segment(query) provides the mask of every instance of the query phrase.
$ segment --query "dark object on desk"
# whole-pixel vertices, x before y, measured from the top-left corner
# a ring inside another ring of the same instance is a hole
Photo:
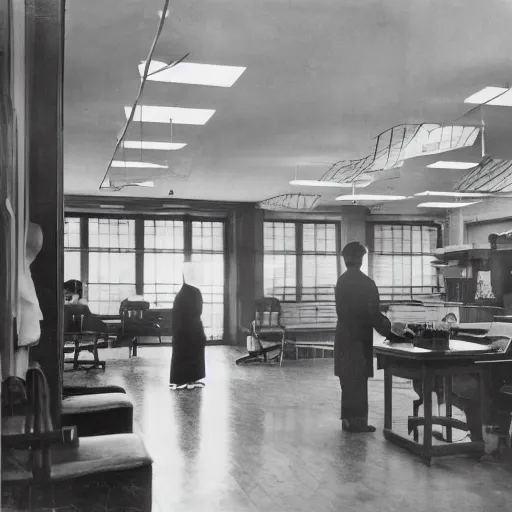
[[[262,362],[266,363],[278,360],[282,362],[285,337],[285,329],[280,325],[281,311],[281,305],[278,299],[271,297],[263,297],[255,301],[255,318],[251,324],[250,329],[242,328],[243,333],[251,337],[248,346],[248,353],[250,354],[236,360],[236,365]]]
[[[450,332],[446,331],[440,331],[428,329],[422,332],[420,336],[415,338],[413,342],[414,346],[420,348],[431,350],[448,351],[450,347],[449,343],[450,337]]]

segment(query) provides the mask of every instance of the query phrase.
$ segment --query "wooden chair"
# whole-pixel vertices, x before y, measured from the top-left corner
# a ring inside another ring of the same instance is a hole
[[[154,336],[158,337],[160,343],[162,343],[160,326],[157,319],[149,311],[150,302],[144,301],[132,301],[126,299],[121,302],[119,313],[121,317],[121,324],[120,333],[118,339],[120,343],[127,339],[131,339],[130,350],[130,354],[137,355],[138,338],[142,336]]]
[[[249,329],[242,327],[242,331],[247,335],[248,345],[247,347],[249,354],[237,360],[235,364],[248,364],[258,362],[263,362],[265,363],[279,360],[281,365],[284,352],[285,336],[285,329],[280,325],[281,306],[278,299],[271,297],[265,297],[255,301],[255,319],[252,321]]]
[[[108,343],[98,341],[103,337],[107,327],[102,321],[90,312],[88,306],[84,305],[66,304],[64,307],[65,316],[64,353],[73,353],[73,359],[65,359],[64,362],[73,364],[73,370],[96,368],[105,369],[106,362],[99,360],[98,347],[107,347]],[[93,355],[93,359],[80,359],[80,352],[87,351]]]

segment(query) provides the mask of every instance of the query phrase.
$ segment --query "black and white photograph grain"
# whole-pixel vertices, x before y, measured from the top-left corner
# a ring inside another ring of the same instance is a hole
[[[0,0],[0,510],[4,512],[507,512],[512,510],[512,0]]]

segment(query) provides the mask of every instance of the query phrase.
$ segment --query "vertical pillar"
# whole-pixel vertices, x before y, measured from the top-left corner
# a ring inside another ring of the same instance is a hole
[[[460,208],[458,208],[449,211],[447,215],[446,244],[446,245],[450,246],[463,245],[465,241],[465,230],[464,225],[463,214]]]
[[[257,209],[252,203],[238,207],[230,219],[228,246],[229,270],[229,285],[228,320],[227,331],[230,342],[245,344],[245,337],[238,327],[243,326],[248,327],[254,318],[254,302],[256,298],[263,296],[263,211]]]
[[[28,91],[29,97],[28,135],[29,153],[29,210],[31,220],[41,226],[44,238],[42,250],[32,265],[32,273],[44,319],[42,323],[42,332],[40,342],[31,352],[32,359],[40,363],[47,377],[51,395],[52,418],[56,426],[60,425],[63,361],[63,241],[64,222],[63,199],[63,95],[64,17],[64,0],[26,0],[26,4],[33,22],[33,40],[29,42],[32,56],[27,74],[31,81]]]
[[[350,242],[357,241],[363,245],[367,246],[366,215],[367,211],[365,207],[359,206],[344,206],[341,210],[341,221],[340,248],[342,251],[346,244]],[[341,270],[343,273],[346,269],[342,258],[341,265]]]

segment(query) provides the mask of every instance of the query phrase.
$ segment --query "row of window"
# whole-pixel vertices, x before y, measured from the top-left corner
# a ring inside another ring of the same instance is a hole
[[[183,263],[187,260],[203,262],[205,279],[202,289],[204,304],[203,320],[209,337],[215,339],[222,337],[224,317],[225,266],[224,223],[218,221],[146,220],[102,218],[83,219],[70,217],[65,222],[65,279],[80,279],[88,284],[88,299],[92,311],[101,314],[116,314],[121,301],[139,290],[154,308],[172,308],[174,297],[181,287]],[[334,286],[344,266],[341,254],[340,223],[280,222],[264,222],[264,293],[288,302],[323,301],[334,301]],[[369,249],[370,258],[365,257],[362,270],[374,279],[380,290],[382,299],[407,299],[440,291],[438,273],[430,263],[438,241],[438,230],[434,226],[378,225],[373,226],[373,234]],[[142,276],[137,277],[137,255],[142,255]],[[140,240],[136,238],[136,229],[141,230]],[[187,237],[191,249],[185,249]],[[80,260],[86,257],[86,265]]]
[[[334,301],[334,287],[338,277],[344,268],[341,252],[339,224],[324,224],[281,222],[266,222],[264,233],[264,280],[265,294],[276,297],[283,301]],[[438,228],[434,226],[386,225],[377,224],[373,228],[373,243],[369,250],[372,264],[368,267],[368,256],[364,259],[362,270],[373,278],[379,288],[382,299],[410,299],[417,296],[434,294],[440,292],[438,271],[431,265],[432,255],[438,244]]]
[[[134,219],[91,218],[84,220],[70,216],[65,223],[65,280],[78,279],[88,283],[87,295],[91,311],[100,314],[117,314],[121,300],[136,294],[138,288],[153,308],[172,308],[174,299],[182,284],[183,263],[187,260],[203,263],[204,281],[201,289],[204,303],[203,320],[207,336],[211,339],[221,339],[223,334],[224,312],[224,226],[222,222],[194,221],[189,226],[180,220],[144,220],[142,224],[143,234],[142,247],[137,247],[136,233],[136,223]],[[137,287],[136,253],[143,254],[143,280]],[[184,240],[186,228],[190,230],[192,250],[186,255]],[[85,274],[83,275],[82,257],[87,258]],[[81,237],[84,226],[88,233],[88,237]]]

